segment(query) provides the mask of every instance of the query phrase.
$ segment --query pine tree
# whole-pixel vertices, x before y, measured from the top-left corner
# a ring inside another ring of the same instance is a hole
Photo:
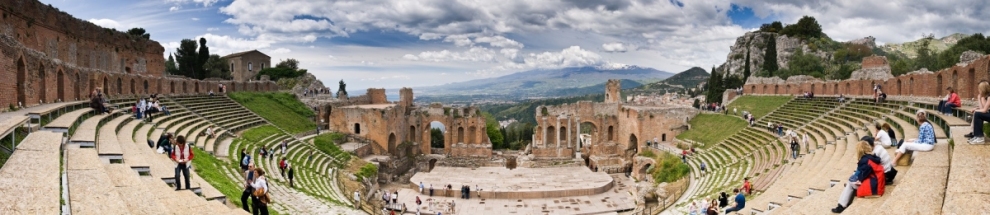
[[[750,55],[749,47],[747,46],[746,50],[746,54],[744,66],[744,71],[742,79],[744,84],[747,81],[751,74]]]
[[[776,41],[775,36],[767,36],[770,37],[766,39],[767,43],[765,50],[764,59],[764,63],[762,69],[767,72],[767,77],[773,77],[775,72],[778,70],[777,57],[776,45]]]
[[[177,75],[178,71],[178,66],[177,68],[176,62],[172,54],[171,53],[165,63],[165,68],[166,74],[175,75]]]
[[[191,78],[200,79],[204,79],[207,75],[208,71],[204,67],[210,56],[209,48],[206,45],[207,40],[204,38],[200,38],[199,43],[199,51],[197,55],[197,64],[195,68],[195,75]]]

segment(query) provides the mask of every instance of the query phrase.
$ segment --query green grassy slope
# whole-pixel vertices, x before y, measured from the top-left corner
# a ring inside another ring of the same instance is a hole
[[[281,128],[293,134],[307,131],[314,130],[316,125],[313,120],[315,115],[311,109],[288,93],[235,92],[229,94],[229,97]]]
[[[704,148],[704,147],[724,140],[747,126],[746,122],[740,118],[735,116],[719,114],[701,114],[690,120],[691,129],[678,135],[677,139],[688,139],[704,144],[700,147]]]
[[[783,105],[793,98],[789,96],[753,96],[745,95],[738,98],[728,105],[727,108],[731,113],[734,107],[736,108],[740,114],[744,111],[748,111],[754,115],[758,119],[766,115],[772,111]]]

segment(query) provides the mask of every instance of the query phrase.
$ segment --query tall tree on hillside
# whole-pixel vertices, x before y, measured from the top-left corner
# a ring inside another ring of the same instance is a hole
[[[347,94],[346,90],[346,86],[345,82],[341,79],[339,83],[339,87],[337,93],[337,97],[339,97],[342,95],[346,96]]]
[[[930,49],[929,45],[934,38],[934,34],[929,34],[927,35],[923,35],[920,46],[917,51],[918,55],[916,59],[916,69],[926,68],[930,70],[936,70],[936,61],[937,63],[936,54]]]
[[[165,63],[165,68],[166,74],[174,75],[178,75],[178,67],[177,67],[175,59],[174,59],[172,54],[171,53]]]
[[[749,48],[747,45],[745,60],[744,67],[744,71],[742,79],[744,84],[748,78],[749,76],[750,78],[751,72],[751,68],[750,70],[751,65],[750,60],[751,62]]]
[[[773,77],[774,72],[778,70],[777,58],[776,43],[776,36],[768,36],[765,48],[764,61],[764,65],[763,63],[762,69],[766,71],[768,77]]]
[[[199,51],[197,57],[198,57],[197,62],[198,63],[196,76],[192,78],[200,79],[204,79],[207,75],[205,70],[203,66],[207,61],[210,57],[209,49],[206,45],[207,41],[205,38],[200,38],[199,43],[200,44]]]
[[[784,28],[781,33],[791,37],[797,37],[802,39],[819,38],[823,36],[821,25],[817,22],[815,18],[810,16],[804,16],[795,24],[789,25]]]
[[[294,70],[298,70],[299,68],[298,66],[299,62],[298,60],[291,58],[279,62],[276,66],[276,67],[281,68],[286,68]]]
[[[134,28],[130,29],[126,32],[127,34],[135,36],[144,38],[145,39],[150,39],[150,34],[146,33],[146,30],[142,28]]]
[[[183,39],[180,44],[175,53],[175,57],[178,64],[178,71],[177,75],[186,76],[186,77],[195,78],[194,74],[198,69],[203,67],[198,63],[199,59],[196,52],[197,46],[196,41],[189,39]]]

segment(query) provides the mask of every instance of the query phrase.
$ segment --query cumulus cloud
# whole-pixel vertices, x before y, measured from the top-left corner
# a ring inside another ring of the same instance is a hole
[[[121,28],[122,26],[121,24],[114,20],[110,19],[90,19],[86,21],[88,21],[99,26],[106,28]]]
[[[171,12],[177,11],[181,8],[177,6],[173,6],[169,8],[170,13]]]
[[[554,52],[532,53],[525,57],[524,62],[524,66],[531,68],[557,68],[570,67],[593,66],[603,65],[603,64],[607,63],[601,56],[591,51],[585,50],[578,46],[572,46],[562,50],[559,52]]]
[[[255,38],[257,39],[231,37],[227,35],[216,35],[208,33],[195,38],[205,38],[207,41],[207,45],[210,49],[211,53],[216,53],[222,55],[238,52],[259,49],[269,48],[275,41],[266,40]],[[279,48],[274,51],[284,51],[279,49],[284,49],[285,53],[288,53],[289,49]],[[177,42],[170,42],[169,44],[175,43],[175,46],[178,47],[179,43]]]
[[[196,17],[192,17],[194,18],[191,18],[191,20],[195,21],[199,21],[200,19]]]
[[[611,43],[608,43],[602,44],[602,49],[607,52],[626,52],[627,50],[623,43],[615,42]]]

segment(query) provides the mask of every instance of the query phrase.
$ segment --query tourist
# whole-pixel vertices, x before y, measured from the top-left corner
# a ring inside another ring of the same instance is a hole
[[[783,124],[779,123],[777,125],[777,131],[780,136],[783,137],[784,133],[784,129]]]
[[[690,215],[698,215],[700,210],[697,204],[697,201],[692,201],[690,206],[688,210]]]
[[[790,148],[792,152],[792,159],[796,159],[798,157],[799,151],[799,147],[798,140],[796,136],[797,135],[787,135],[790,136]]]
[[[971,114],[973,115],[973,127],[972,138],[968,142],[971,144],[984,144],[984,138],[983,125],[985,121],[990,121],[990,113],[988,113],[988,109],[990,109],[990,85],[986,82],[981,82],[978,86],[979,91],[980,107],[977,109],[971,110]]]
[[[868,136],[864,136],[860,139],[863,141],[867,141],[873,149],[872,153],[876,156],[880,158],[884,173],[886,184],[891,184],[896,176],[898,172],[894,167],[895,166],[894,161],[889,154],[885,148],[881,143],[877,143],[873,137]]]
[[[893,147],[898,147],[903,144],[903,139],[899,140],[898,140],[894,131],[889,124],[885,123],[880,127],[888,134],[888,135],[890,139],[892,148]]]
[[[242,207],[246,212],[250,212],[248,204],[248,198],[253,194],[254,190],[251,185],[255,177],[255,169],[253,164],[249,164],[244,172],[245,182],[244,190],[241,197]]]
[[[767,126],[767,130],[768,132],[772,132],[774,128],[773,124],[772,123],[768,121],[767,124],[768,122]]]
[[[745,200],[746,202],[745,196],[742,194],[738,188],[733,190],[736,193],[735,202],[733,207],[725,210],[725,214],[729,214],[732,212],[734,212],[742,210],[745,206]]]
[[[706,215],[718,215],[719,213],[719,208],[718,206],[719,204],[717,200],[713,199],[710,203],[708,209],[707,207]],[[724,196],[724,191],[723,194]]]
[[[916,114],[916,119],[919,125],[919,135],[917,139],[909,140],[903,143],[895,152],[895,163],[899,160],[902,155],[908,151],[931,151],[936,143],[934,131],[932,124],[927,121],[925,110],[918,110]],[[979,138],[978,140],[982,143],[982,136],[974,137],[974,139]],[[979,129],[982,129],[982,123],[976,123],[979,124]],[[982,135],[982,130],[979,131],[978,135]]]
[[[361,202],[360,195],[359,191],[354,191],[354,194],[355,208],[360,208]]]
[[[878,103],[880,102],[880,95],[882,92],[882,87],[881,85],[877,83],[878,84],[874,84],[874,88],[873,89],[874,93],[873,98],[877,104]]]
[[[208,126],[205,131],[206,136],[208,136],[210,138],[214,138],[215,136],[215,134],[213,130],[212,126]]]
[[[750,195],[752,190],[752,185],[750,184],[749,177],[745,177],[744,179],[744,183],[742,188],[743,192],[747,195]]]
[[[98,93],[99,88],[97,88],[94,92],[91,97],[91,100],[90,107],[93,108],[96,112],[98,114],[108,113],[107,109],[103,103],[102,94]]]
[[[429,190],[429,196],[432,197],[433,197],[434,191],[434,189],[431,183]]]
[[[958,95],[952,87],[945,88],[949,92],[945,100],[939,102],[938,109],[942,113],[946,115],[951,115],[952,108],[957,108],[961,106],[961,101]]]
[[[395,190],[391,196],[392,202],[394,204],[398,203],[397,202],[397,198],[398,194],[397,189],[396,192]]]
[[[884,125],[879,124],[875,124],[875,128],[878,132],[874,135],[873,139],[880,143],[881,148],[882,147],[890,147],[892,144],[891,134],[890,136],[884,128],[884,126],[888,127],[890,126],[886,123],[882,124]]]
[[[218,84],[218,92],[223,93],[223,84],[221,83],[222,84]]]
[[[808,133],[804,133],[803,136],[802,143],[804,146],[806,150],[808,150],[809,153],[811,153],[812,147],[811,149],[809,145],[810,139]]]
[[[840,103],[845,101],[845,99],[844,95],[840,94],[838,98],[838,100]]]
[[[186,190],[190,188],[189,170],[189,166],[188,162],[194,158],[194,155],[191,149],[186,144],[185,136],[179,135],[176,140],[176,147],[171,156],[172,160],[178,163],[175,169],[175,173],[174,177],[176,188],[176,190],[181,190],[180,171],[185,180],[186,186]]]
[[[146,104],[144,116],[145,117],[147,122],[152,122],[153,120],[153,114],[159,112],[160,110],[158,106],[156,106],[156,102],[154,100],[150,100],[148,104]]]
[[[977,122],[975,117],[977,114],[986,113],[988,109],[990,109],[990,94],[983,94],[982,90],[982,86],[988,82],[986,80],[982,80],[978,85],[978,92],[979,96],[977,96],[978,106],[970,111],[972,117],[971,122],[974,127],[976,122]],[[971,132],[963,136],[969,138],[974,138],[974,132]]]
[[[838,206],[830,210],[834,213],[841,213],[847,208],[852,201],[852,197],[855,195],[860,197],[874,195],[883,195],[884,182],[882,179],[883,175],[874,171],[880,168],[881,159],[873,154],[873,148],[865,141],[860,141],[856,146],[857,153],[860,157],[857,166],[856,171],[850,177],[838,200]]]
[[[275,154],[276,148],[275,150],[275,146],[272,146],[272,148],[268,150],[268,154],[269,160],[270,161],[272,160]]]
[[[147,106],[147,103],[145,99],[143,98],[142,98],[138,101],[137,114],[137,119],[142,119],[146,110]]]
[[[242,155],[241,164],[240,166],[242,170],[243,171],[248,169],[250,164],[251,164],[251,157],[252,156],[243,154],[243,149],[242,151]]]
[[[287,172],[289,184],[291,188],[294,188],[294,168],[288,163],[286,163]]]
[[[425,186],[424,185],[422,181],[421,181],[419,185],[419,193],[422,194],[423,194]]]
[[[213,97],[214,95],[214,91],[213,90],[209,90],[208,95],[210,96],[208,97]]]
[[[288,141],[289,140],[283,140],[281,144],[281,154],[284,155],[287,153]]]
[[[700,168],[703,175],[706,173],[706,166],[704,161],[702,161],[700,165]]]
[[[171,155],[172,149],[171,138],[172,140],[172,134],[170,133],[166,133],[161,136],[158,141],[157,144],[156,148],[158,149],[159,153],[163,153],[167,152],[170,156]]]
[[[738,112],[736,107],[733,108],[734,115],[738,115]]]
[[[284,156],[280,158],[279,165],[280,175],[283,177],[285,177],[285,172],[287,167],[287,163],[285,158]]]
[[[259,148],[259,157],[260,155],[262,162],[263,160],[266,156],[266,149],[264,147],[260,147],[262,148]]]
[[[718,203],[718,208],[725,208],[728,204],[728,195],[724,192],[720,192],[718,199],[719,205]]]
[[[266,179],[264,170],[259,167],[256,171],[256,177],[253,182],[252,186],[255,190],[252,196],[253,210],[253,215],[267,215],[269,214],[267,205],[271,202],[267,196],[269,189]]]
[[[415,201],[415,202],[417,205],[417,209],[418,209],[422,202],[419,196],[416,196]]]

